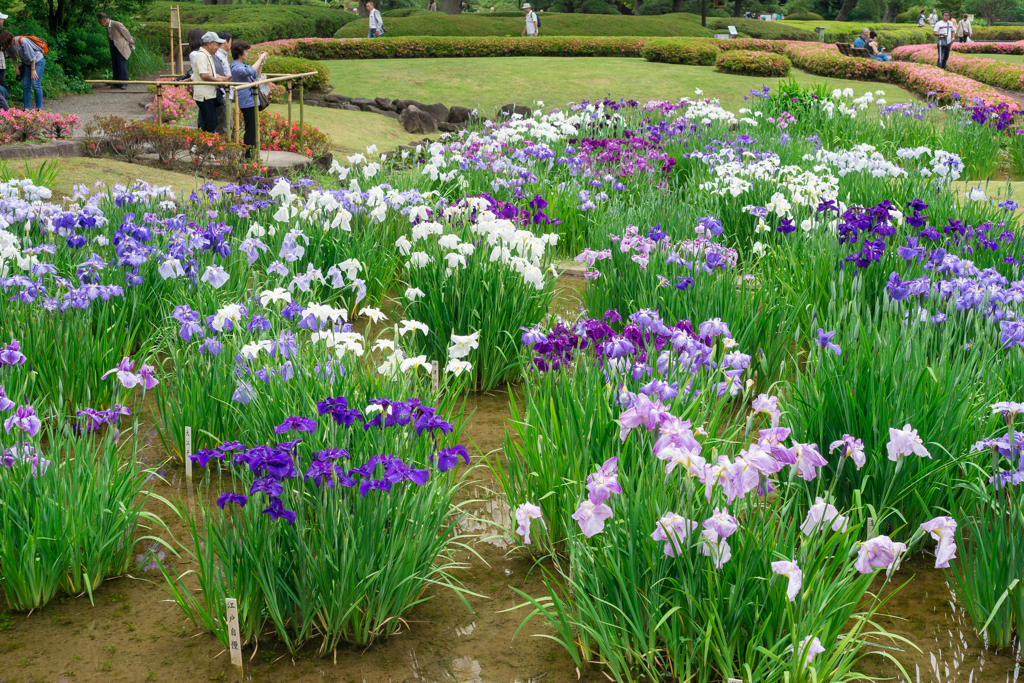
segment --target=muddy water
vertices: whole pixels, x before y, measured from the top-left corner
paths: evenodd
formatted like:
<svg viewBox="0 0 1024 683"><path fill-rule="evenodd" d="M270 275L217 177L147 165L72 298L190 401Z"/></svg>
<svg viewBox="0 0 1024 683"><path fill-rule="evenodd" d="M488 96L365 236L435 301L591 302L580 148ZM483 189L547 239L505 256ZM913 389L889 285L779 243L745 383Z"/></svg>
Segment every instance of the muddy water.
<svg viewBox="0 0 1024 683"><path fill-rule="evenodd" d="M455 575L474 596L468 596L469 608L447 591L430 591L431 599L406 614L407 630L365 650L339 650L334 657L318 658L313 644L294 658L272 640L261 641L256 651L246 650L245 680L274 682L405 683L536 683L608 680L596 671L578 673L569 656L551 640L535 636L552 633L541 621L533 621L515 635L528 610L507 611L523 602L512 587L537 597L546 594L539 570L517 553L504 528L509 511L485 462L499 457L509 413L509 393L500 391L469 397L466 411L473 414L462 439L479 463L461 499L470 514L460 528L474 552L460 552L458 558L467 566ZM144 572L108 581L95 594L95 606L85 597L59 599L31 615L0 613L0 679L13 683L55 681L62 673L70 681L123 682L233 680L227 655L214 637L194 627L166 596L159 572ZM866 657L861 668L866 674L918 683L1016 683L1018 671L1012 654L986 651L952 597L941 571L933 570L927 558L909 559L894 579L896 586L911 580L887 605L889 615L878 618L879 625L915 645L887 644L910 676L904 677L893 663L879 656ZM140 414L146 426L140 433L145 459L158 463L163 456L155 433L153 405ZM187 499L180 470L169 467L155 492L177 503ZM559 301L551 312L567 314L575 307L582 280L563 279L559 284ZM191 564L169 558L178 574L190 570ZM154 503L148 508L170 521L168 509ZM182 536L181 524L170 523L170 534Z"/></svg>

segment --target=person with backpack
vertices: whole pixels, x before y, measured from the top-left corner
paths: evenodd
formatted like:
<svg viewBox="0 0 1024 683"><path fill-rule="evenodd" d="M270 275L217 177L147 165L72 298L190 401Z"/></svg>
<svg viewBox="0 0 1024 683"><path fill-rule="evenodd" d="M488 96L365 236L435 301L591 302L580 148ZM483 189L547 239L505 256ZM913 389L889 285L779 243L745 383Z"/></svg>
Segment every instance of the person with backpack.
<svg viewBox="0 0 1024 683"><path fill-rule="evenodd" d="M112 79L116 81L129 81L127 62L131 55L134 48L135 40L123 23L110 20L107 14L100 12L97 16L99 24L106 29L112 66ZM111 87L123 90L127 89L127 84L123 83Z"/></svg>
<svg viewBox="0 0 1024 683"><path fill-rule="evenodd" d="M525 26L521 36L526 37L534 37L539 36L540 21L536 14L532 10L530 3L524 3L522 7L525 12Z"/></svg>
<svg viewBox="0 0 1024 683"><path fill-rule="evenodd" d="M43 95L41 83L45 67L45 55L49 51L45 42L34 36L14 36L5 30L0 30L0 50L10 56L20 58L21 62L18 77L22 79L23 85L23 103L26 110L31 109L33 93L35 96L35 109L42 110L43 104Z"/></svg>

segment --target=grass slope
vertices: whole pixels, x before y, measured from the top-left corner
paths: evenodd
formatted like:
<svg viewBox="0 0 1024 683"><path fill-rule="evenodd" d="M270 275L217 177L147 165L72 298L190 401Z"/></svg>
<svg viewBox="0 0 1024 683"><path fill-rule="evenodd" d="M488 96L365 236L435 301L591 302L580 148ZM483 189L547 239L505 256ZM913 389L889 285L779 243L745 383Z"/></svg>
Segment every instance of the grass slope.
<svg viewBox="0 0 1024 683"><path fill-rule="evenodd" d="M563 106L567 103L609 95L614 98L625 97L642 101L692 96L695 89L701 89L705 96L718 98L724 106L734 111L743 106L743 98L751 88L777 85L778 80L719 73L712 67L670 65L626 58L577 58L512 57L508 58L461 58L347 61L327 61L332 83L338 84L337 91L349 97L387 97L478 108L489 115L494 108L513 101L529 105L538 100L549 106ZM824 78L793 70L792 77L804 84L828 83L835 88L852 87L858 95L879 89L879 84ZM888 103L915 101L912 94L895 86L883 85Z"/></svg>
<svg viewBox="0 0 1024 683"><path fill-rule="evenodd" d="M675 13L658 16L599 15L577 14L541 14L541 34L552 36L712 36L712 31L701 27L699 15ZM388 36L519 36L524 28L523 19L518 17L496 17L475 14L447 15L442 12L399 18L388 18L384 21ZM336 33L336 37L365 37L367 30L366 19L349 23Z"/></svg>
<svg viewBox="0 0 1024 683"><path fill-rule="evenodd" d="M179 198L186 197L194 190L207 181L187 174L159 169L139 164L132 164L111 159L99 158L68 157L59 159L60 172L56 184L50 188L58 197L70 197L73 193L73 185L84 184L91 188L97 180L101 179L111 188L116 184L129 184L138 179L160 186L172 186ZM10 171L17 173L27 167L34 170L50 159L30 159L23 161L8 161Z"/></svg>
<svg viewBox="0 0 1024 683"><path fill-rule="evenodd" d="M364 152L367 146L376 144L381 151L391 150L398 145L410 143L424 138L423 134L415 135L407 133L398 121L393 119L369 112L356 112L319 107L304 107L304 123L316 127L330 138L333 152L350 154L356 152ZM287 116L287 105L271 105L267 110ZM299 115L297 105L293 105L293 122L297 122ZM369 62L377 65L384 62ZM358 64L367 64L368 62L358 62Z"/></svg>

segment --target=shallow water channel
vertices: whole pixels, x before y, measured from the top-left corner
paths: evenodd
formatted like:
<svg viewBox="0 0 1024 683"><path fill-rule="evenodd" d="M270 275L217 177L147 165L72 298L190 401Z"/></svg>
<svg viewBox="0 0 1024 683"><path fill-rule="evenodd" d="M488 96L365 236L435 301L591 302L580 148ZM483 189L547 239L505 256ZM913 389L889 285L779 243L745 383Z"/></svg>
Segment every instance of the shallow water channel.
<svg viewBox="0 0 1024 683"><path fill-rule="evenodd" d="M482 458L499 458L509 412L509 393L504 391L469 396L466 411L472 416L462 438L475 458L474 478L461 497L469 514L460 529L475 552L461 551L457 558L467 566L454 574L469 591L485 597L468 596L470 610L448 590L428 590L433 598L409 611L404 631L365 650L347 649L320 659L314 642L295 659L273 641L261 642L256 650L246 649L245 680L278 682L403 683L536 683L609 680L596 670L578 672L567 652L540 634L551 633L543 622L535 619L515 635L529 609L510 610L523 602L512 587L537 597L546 593L538 568L517 553L504 528L510 512ZM42 683L59 680L117 682L234 680L227 653L212 635L192 625L177 606L167 600L160 571L145 571L105 582L95 594L95 607L84 597L56 599L45 608L27 615L0 612L0 681ZM1019 671L1013 653L986 651L932 560L921 556L906 560L890 586L906 584L887 604L878 625L913 644L880 642L907 669L908 680L890 660L872 655L861 663L864 674L912 683L1009 683L1017 681ZM143 457L153 464L165 460L154 425L155 407L149 400L140 412ZM180 466L168 466L155 493L182 504L187 498ZM154 501L147 507L169 522L171 535L184 531L163 505ZM168 557L179 574L190 569L189 563ZM563 308L571 301L562 291Z"/></svg>

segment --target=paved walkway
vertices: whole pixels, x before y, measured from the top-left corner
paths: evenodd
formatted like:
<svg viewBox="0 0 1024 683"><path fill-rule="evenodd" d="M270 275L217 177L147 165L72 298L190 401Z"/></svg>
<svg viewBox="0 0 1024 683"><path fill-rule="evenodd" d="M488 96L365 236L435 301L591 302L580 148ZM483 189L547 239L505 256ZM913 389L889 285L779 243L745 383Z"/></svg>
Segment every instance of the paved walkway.
<svg viewBox="0 0 1024 683"><path fill-rule="evenodd" d="M145 107L155 97L146 91L144 86L130 86L128 91L114 90L104 85L95 85L93 93L84 95L70 95L57 99L44 100L44 109L50 111L58 111L63 113L76 114L80 117L82 128L93 122L94 118L115 115L127 119L141 119L150 117ZM21 107L20 100L11 103ZM81 127L76 135L82 136Z"/></svg>

